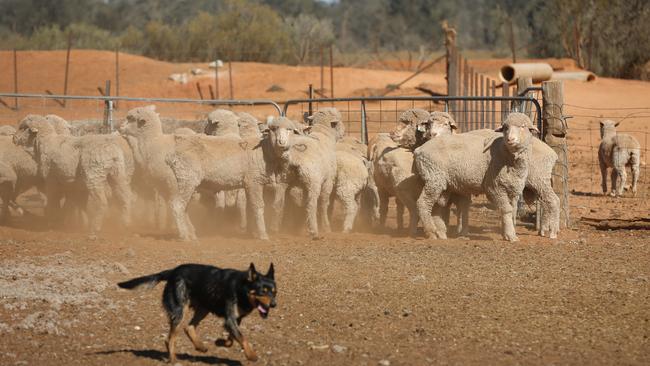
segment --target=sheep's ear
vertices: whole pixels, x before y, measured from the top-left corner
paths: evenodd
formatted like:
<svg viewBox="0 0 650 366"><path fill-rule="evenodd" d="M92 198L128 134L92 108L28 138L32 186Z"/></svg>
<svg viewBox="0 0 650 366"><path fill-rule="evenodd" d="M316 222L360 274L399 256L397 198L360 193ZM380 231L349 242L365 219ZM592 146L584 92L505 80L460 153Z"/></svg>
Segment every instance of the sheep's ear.
<svg viewBox="0 0 650 366"><path fill-rule="evenodd" d="M458 127L456 123L453 119L450 119L449 122L450 128L453 130L457 129Z"/></svg>
<svg viewBox="0 0 650 366"><path fill-rule="evenodd" d="M311 132L312 128L312 126L306 126L302 128L302 132L305 134L309 134Z"/></svg>
<svg viewBox="0 0 650 366"><path fill-rule="evenodd" d="M257 273L254 265L251 261L248 271L247 276L248 281L250 282L254 282L257 278Z"/></svg>
<svg viewBox="0 0 650 366"><path fill-rule="evenodd" d="M600 123L600 127L603 127L604 126L604 122L602 121L598 122Z"/></svg>
<svg viewBox="0 0 650 366"><path fill-rule="evenodd" d="M494 132L503 132L504 128L504 125L502 125L494 130L496 131Z"/></svg>
<svg viewBox="0 0 650 366"><path fill-rule="evenodd" d="M38 133L38 128L35 127L30 127L29 129L31 134L32 133L34 134Z"/></svg>
<svg viewBox="0 0 650 366"><path fill-rule="evenodd" d="M528 127L529 131L533 132L534 133L538 133L540 132L538 128L534 125L532 125Z"/></svg>
<svg viewBox="0 0 650 366"><path fill-rule="evenodd" d="M621 121L617 122L616 122L614 126L617 127L618 127L621 122Z"/></svg>

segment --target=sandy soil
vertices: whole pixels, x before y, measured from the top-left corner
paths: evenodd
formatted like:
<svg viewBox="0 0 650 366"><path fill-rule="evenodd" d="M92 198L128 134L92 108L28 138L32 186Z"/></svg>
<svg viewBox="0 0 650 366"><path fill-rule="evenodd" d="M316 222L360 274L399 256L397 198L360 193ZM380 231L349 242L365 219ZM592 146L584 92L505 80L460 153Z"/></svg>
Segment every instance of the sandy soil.
<svg viewBox="0 0 650 366"><path fill-rule="evenodd" d="M569 120L570 198L574 227L563 231L556 242L538 237L526 225L517 227L522 242L513 245L500 240L494 215L477 202L472 209L471 238L443 241L411 239L394 229L394 217L385 233L330 234L320 241L307 240L306 235L276 235L271 242L258 242L232 231L227 218L195 214L200 240L196 243L181 243L169 239L171 233L157 233L143 226L127 231L110 227L96 240L88 240L85 234L69 229L50 230L43 226L38 205L27 205L29 214L0 229L0 365L50 364L55 365L158 364L166 360L163 341L167 326L160 304L161 286L151 291L131 292L118 289L115 282L191 262L244 269L252 260L262 269L275 262L280 302L267 321L254 314L244 320L243 328L261 357L258 364L320 365L341 364L377 365L448 364L650 364L650 237L645 230L598 230L593 226L612 219L647 221L650 208L647 163L650 110L650 83L600 78L593 83L565 82L565 114L575 116ZM619 120L625 117L619 129L635 134L643 146L641 186L638 196L615 199L600 196L600 175L597 168L598 118L610 117ZM233 65L236 98L271 98L277 100L304 97L307 83L319 84L319 68L237 63ZM122 75L120 95L196 98L196 80L202 84L205 95L214 75L202 76L183 86L165 79L170 74L206 64L171 64L124 54L120 56ZM20 52L21 92L62 92L64 52ZM114 77L113 54L107 52L73 51L69 94L95 95L105 79ZM230 349L215 347L214 340L222 336L221 320L210 318L201 324L200 333L211 344L207 354L196 353L186 338L179 338L179 364L248 364L237 346ZM360 90L380 88L411 75L403 71L336 68L336 95L353 95ZM28 113L56 113L71 119L101 118L102 105L71 104L65 109L52 102L24 102L16 113L0 106L0 123L14 123ZM371 107L374 132L391 128L402 105ZM444 91L444 75L431 71L411 80L400 93L411 93L420 82L432 83ZM175 105L161 111L164 115L197 118L210 108ZM10 73L0 73L0 91L14 89ZM10 70L10 56L0 51L0 70ZM220 74L221 93L227 93L227 74ZM282 86L286 92L265 92L273 83ZM476 63L489 73L497 62ZM347 113L355 115L359 112L352 105ZM258 116L270 113L260 108Z"/></svg>

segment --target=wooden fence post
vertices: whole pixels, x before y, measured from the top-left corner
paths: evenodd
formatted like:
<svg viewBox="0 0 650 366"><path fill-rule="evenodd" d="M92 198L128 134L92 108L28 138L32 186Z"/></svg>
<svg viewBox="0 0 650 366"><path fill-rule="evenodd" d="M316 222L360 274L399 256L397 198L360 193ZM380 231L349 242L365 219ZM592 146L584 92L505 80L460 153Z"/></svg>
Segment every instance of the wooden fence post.
<svg viewBox="0 0 650 366"><path fill-rule="evenodd" d="M560 199L560 227L563 228L570 226L569 199L568 194L568 168L567 145L566 136L567 128L563 113L563 81L547 81L542 83L543 95L543 139L558 155L558 160L553 169L552 183L554 190Z"/></svg>
<svg viewBox="0 0 650 366"><path fill-rule="evenodd" d="M454 28L448 26L447 22L443 20L442 27L443 31L445 34L445 39L444 43L446 51L445 58L446 56L446 69L447 91L447 96L458 96L460 93L458 78L460 68L458 63L459 59L456 44L456 32ZM457 100L446 104L449 106L449 113L456 119L458 119L457 113L459 103Z"/></svg>
<svg viewBox="0 0 650 366"><path fill-rule="evenodd" d="M14 93L17 94L18 92L18 81L17 56L17 52L15 48L13 50L13 56L14 76ZM14 105L15 110L18 110L18 99L16 96L14 101L15 107Z"/></svg>
<svg viewBox="0 0 650 366"><path fill-rule="evenodd" d="M119 96L120 77L119 74L119 47L116 47L115 54L115 96ZM116 101L112 107L117 108L117 102Z"/></svg>
<svg viewBox="0 0 650 366"><path fill-rule="evenodd" d="M520 94L529 87L532 87L533 83L532 82L532 78L528 77L529 78L517 78L517 96L529 96ZM518 111L527 115L532 118L530 115L531 106L529 102L517 102L517 107Z"/></svg>
<svg viewBox="0 0 650 366"><path fill-rule="evenodd" d="M68 83L69 67L70 55L72 43L72 34L71 32L68 36L67 48L66 59L65 68L64 87L63 96L67 95ZM64 108L66 105L66 99L64 99L62 105Z"/></svg>
<svg viewBox="0 0 650 366"><path fill-rule="evenodd" d="M229 74L229 83L230 99L233 100L234 98L233 84L232 73L232 65L231 61L228 62Z"/></svg>

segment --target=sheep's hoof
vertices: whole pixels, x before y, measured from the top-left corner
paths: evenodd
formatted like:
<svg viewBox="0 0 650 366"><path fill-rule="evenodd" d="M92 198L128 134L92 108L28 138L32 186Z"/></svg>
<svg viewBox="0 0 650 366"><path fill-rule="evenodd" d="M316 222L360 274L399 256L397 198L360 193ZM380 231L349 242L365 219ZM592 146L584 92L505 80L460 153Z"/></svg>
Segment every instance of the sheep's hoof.
<svg viewBox="0 0 650 366"><path fill-rule="evenodd" d="M519 239L516 235L514 236L508 236L504 237L504 239L510 242L518 242L519 240Z"/></svg>
<svg viewBox="0 0 650 366"><path fill-rule="evenodd" d="M324 239L324 237L320 235L316 234L317 235L311 235L311 240L314 241L319 241L323 239Z"/></svg>

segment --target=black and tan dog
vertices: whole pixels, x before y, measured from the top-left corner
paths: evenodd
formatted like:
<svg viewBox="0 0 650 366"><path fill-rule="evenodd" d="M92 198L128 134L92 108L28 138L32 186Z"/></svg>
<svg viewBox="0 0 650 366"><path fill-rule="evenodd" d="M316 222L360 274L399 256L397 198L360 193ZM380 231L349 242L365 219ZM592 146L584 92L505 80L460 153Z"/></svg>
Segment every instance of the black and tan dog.
<svg viewBox="0 0 650 366"><path fill-rule="evenodd" d="M241 333L238 326L243 318L256 308L262 318L267 318L270 308L276 306L276 288L273 263L265 275L258 273L252 262L247 272L230 269L222 269L212 266L196 264L184 264L173 269L119 283L119 287L127 289L142 287L152 288L161 281L166 281L162 301L170 321L170 331L166 344L169 355L170 362L175 362L175 338L190 307L194 310L194 315L184 330L196 349L201 352L207 352L207 347L197 338L196 327L210 312L225 319L225 328L230 334L224 345L229 348L235 340L241 345L248 360L257 361L257 355L247 340Z"/></svg>

